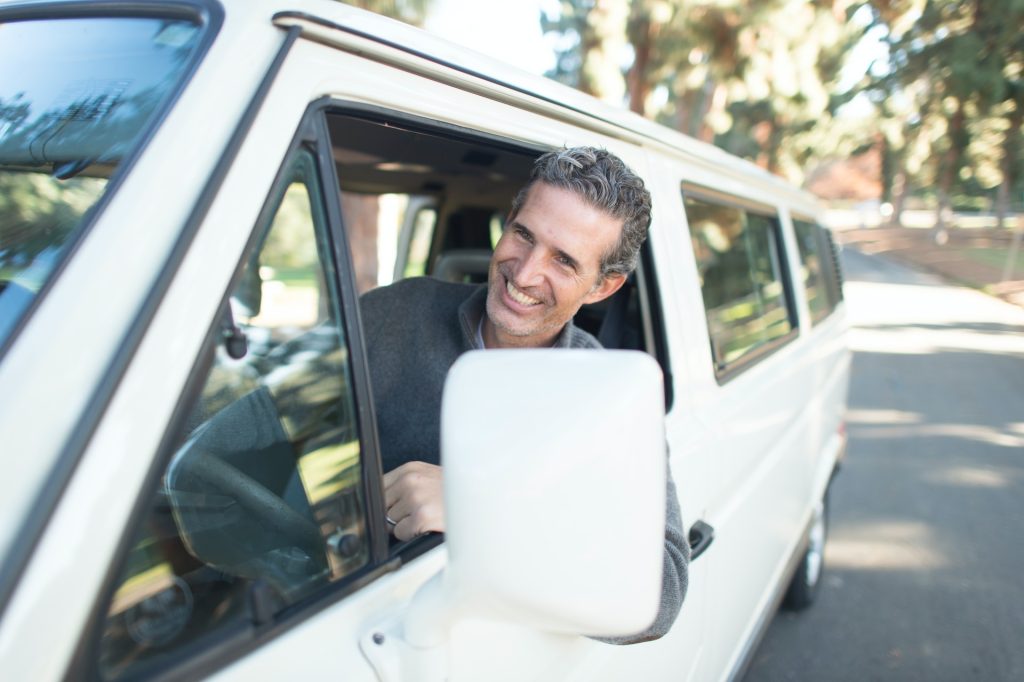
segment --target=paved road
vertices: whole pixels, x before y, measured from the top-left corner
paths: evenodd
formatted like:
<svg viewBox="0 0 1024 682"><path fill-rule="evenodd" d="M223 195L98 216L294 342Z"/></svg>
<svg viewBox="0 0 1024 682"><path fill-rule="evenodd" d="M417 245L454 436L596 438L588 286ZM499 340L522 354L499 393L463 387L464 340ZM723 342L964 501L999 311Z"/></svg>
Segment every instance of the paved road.
<svg viewBox="0 0 1024 682"><path fill-rule="evenodd" d="M850 439L847 463L833 487L831 527L826 553L826 581L817 603L804 614L782 613L775 618L747 674L745 682L879 680L942 682L1024 680L1024 310L967 289L952 287L878 257L867 256L847 250L845 256L854 353L848 422Z"/></svg>

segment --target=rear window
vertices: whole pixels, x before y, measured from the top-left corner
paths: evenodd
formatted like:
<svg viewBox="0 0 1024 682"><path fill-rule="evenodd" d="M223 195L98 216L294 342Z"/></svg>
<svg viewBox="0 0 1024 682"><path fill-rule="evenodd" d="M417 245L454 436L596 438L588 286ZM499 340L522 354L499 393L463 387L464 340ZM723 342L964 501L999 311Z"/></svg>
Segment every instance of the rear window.
<svg viewBox="0 0 1024 682"><path fill-rule="evenodd" d="M0 348L4 347L97 211L115 173L140 145L147 129L186 77L200 42L201 24L181 19L98 17L4 21L0 14Z"/></svg>
<svg viewBox="0 0 1024 682"><path fill-rule="evenodd" d="M830 245L826 231L814 222L794 218L793 225L797 240L801 269L801 276L805 289L812 324L816 324L829 316L840 300L841 289L837 279L833 274L834 266Z"/></svg>
<svg viewBox="0 0 1024 682"><path fill-rule="evenodd" d="M777 216L722 199L691 195L684 187L684 203L701 286L716 375L719 381L724 381L776 349L794 336L796 325Z"/></svg>

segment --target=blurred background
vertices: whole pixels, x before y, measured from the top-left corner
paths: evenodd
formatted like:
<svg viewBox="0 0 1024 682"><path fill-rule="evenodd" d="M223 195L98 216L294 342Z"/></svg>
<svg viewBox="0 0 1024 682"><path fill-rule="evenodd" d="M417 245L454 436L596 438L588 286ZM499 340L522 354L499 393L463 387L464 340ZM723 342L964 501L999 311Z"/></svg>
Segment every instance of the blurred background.
<svg viewBox="0 0 1024 682"><path fill-rule="evenodd" d="M826 221L844 245L845 288L853 362L847 421L850 451L831 490L825 585L816 604L805 613L776 615L745 676L747 682L785 680L1024 680L1024 580L1024 549L1018 541L1024 522L1024 165L1024 0L515 0L350 0L354 4L416 25L495 58L554 79L731 152L815 193L823 202Z"/></svg>

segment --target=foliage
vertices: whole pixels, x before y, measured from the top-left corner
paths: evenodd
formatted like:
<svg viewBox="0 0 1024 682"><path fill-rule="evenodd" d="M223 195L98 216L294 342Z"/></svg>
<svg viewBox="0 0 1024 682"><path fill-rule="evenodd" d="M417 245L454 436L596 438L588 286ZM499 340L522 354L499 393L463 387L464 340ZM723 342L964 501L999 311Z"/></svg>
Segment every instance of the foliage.
<svg viewBox="0 0 1024 682"><path fill-rule="evenodd" d="M693 136L713 143L800 183L817 164L873 147L881 151L883 195L899 204L909 194L929 197L939 206L969 203L968 196L993 195L1004 211L1010 198L1024 199L1023 125L1024 112L1024 0L617 0L562 0L559 15L543 17L543 30L559 35L561 47L554 77L616 102L615 80L625 84L629 108ZM852 55L875 39L884 53L858 82L845 71ZM624 46L616 19L628 10Z"/></svg>
<svg viewBox="0 0 1024 682"><path fill-rule="evenodd" d="M400 20L416 26L422 26L431 0L338 0L344 3L379 14Z"/></svg>

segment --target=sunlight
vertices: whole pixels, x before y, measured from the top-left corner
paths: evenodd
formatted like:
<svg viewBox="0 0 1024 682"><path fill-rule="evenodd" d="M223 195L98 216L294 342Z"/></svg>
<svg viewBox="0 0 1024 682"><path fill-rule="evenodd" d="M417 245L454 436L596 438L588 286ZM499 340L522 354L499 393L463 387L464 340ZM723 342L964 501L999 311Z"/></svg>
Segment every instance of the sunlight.
<svg viewBox="0 0 1024 682"><path fill-rule="evenodd" d="M931 528L925 522L905 521L891 521L862 524L851 529L837 530L826 546L826 562L830 569L875 570L930 570L942 567L948 563L946 557L937 551Z"/></svg>
<svg viewBox="0 0 1024 682"><path fill-rule="evenodd" d="M915 424L920 423L924 420L921 414L899 410L875 409L849 409L846 414L846 421L850 424Z"/></svg>
<svg viewBox="0 0 1024 682"><path fill-rule="evenodd" d="M908 426L891 425L856 427L856 438L877 439L937 437L957 438L976 441L1002 447L1015 448L1024 448L1024 434L1007 433L993 427L975 424L920 424Z"/></svg>
<svg viewBox="0 0 1024 682"><path fill-rule="evenodd" d="M1011 482L1006 474L988 469L969 467L954 467L943 470L931 472L925 478L933 483L979 488L1003 488L1008 486Z"/></svg>

